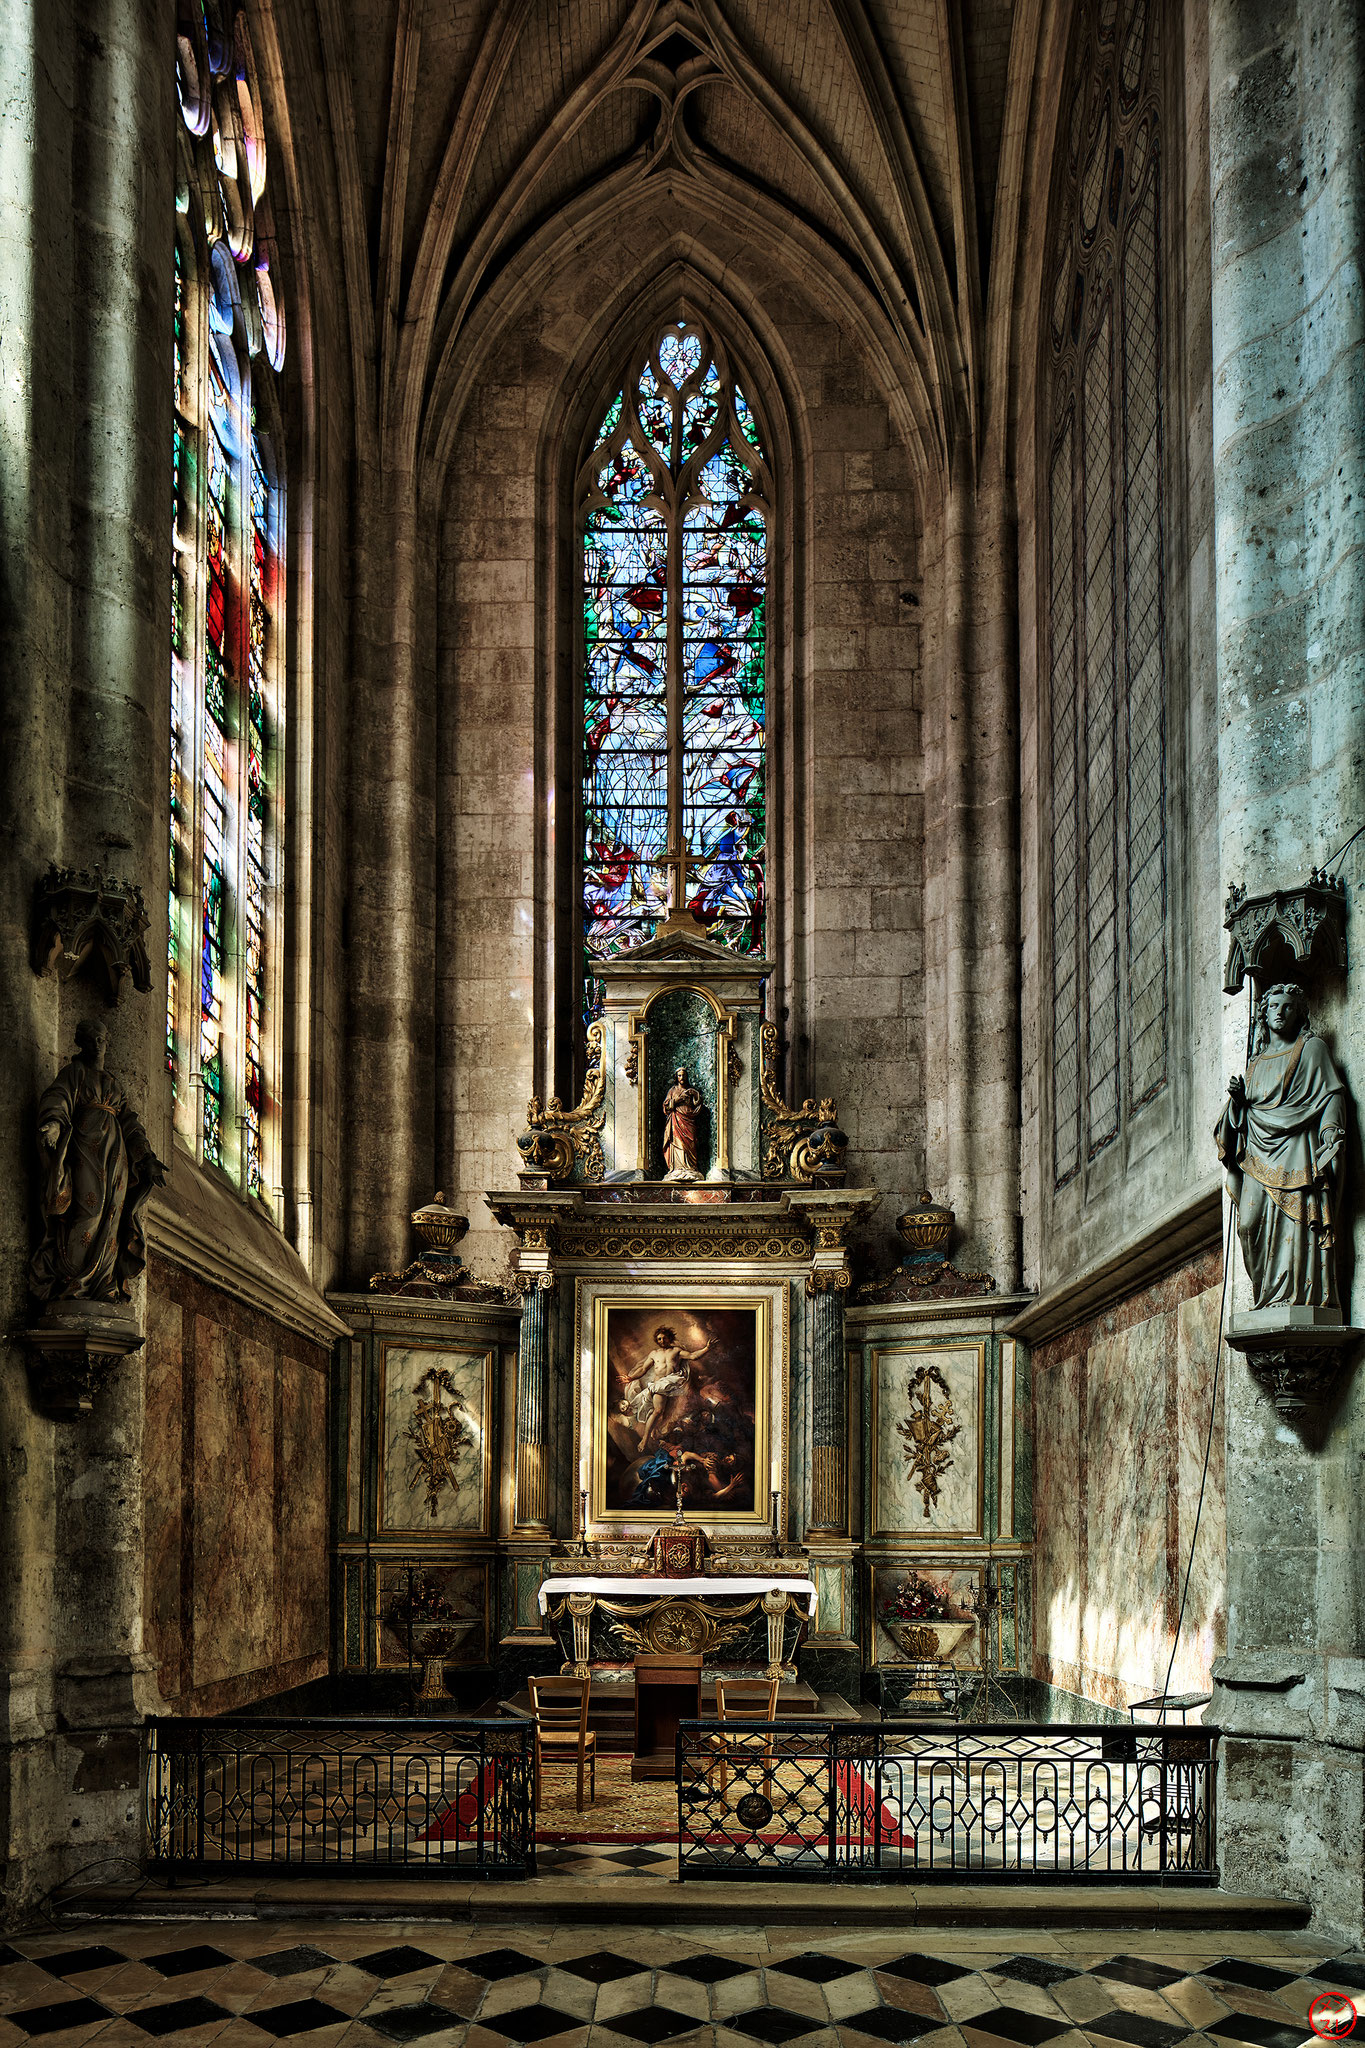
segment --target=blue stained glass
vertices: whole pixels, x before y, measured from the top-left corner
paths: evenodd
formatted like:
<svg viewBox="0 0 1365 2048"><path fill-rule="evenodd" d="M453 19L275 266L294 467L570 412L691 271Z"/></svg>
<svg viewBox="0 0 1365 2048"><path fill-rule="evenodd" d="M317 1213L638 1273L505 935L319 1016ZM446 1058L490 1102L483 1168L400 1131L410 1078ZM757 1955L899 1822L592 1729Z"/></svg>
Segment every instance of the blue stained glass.
<svg viewBox="0 0 1365 2048"><path fill-rule="evenodd" d="M589 1015L597 1004L590 956L619 951L648 937L667 907L669 885L650 861L682 840L695 857L688 899L712 936L743 950L761 949L764 938L766 565L769 480L754 413L713 340L696 327L681 321L665 328L608 406L588 464L583 552L584 632L583 905ZM681 755L681 807L669 816L669 752ZM681 581L675 598L669 587L671 558Z"/></svg>

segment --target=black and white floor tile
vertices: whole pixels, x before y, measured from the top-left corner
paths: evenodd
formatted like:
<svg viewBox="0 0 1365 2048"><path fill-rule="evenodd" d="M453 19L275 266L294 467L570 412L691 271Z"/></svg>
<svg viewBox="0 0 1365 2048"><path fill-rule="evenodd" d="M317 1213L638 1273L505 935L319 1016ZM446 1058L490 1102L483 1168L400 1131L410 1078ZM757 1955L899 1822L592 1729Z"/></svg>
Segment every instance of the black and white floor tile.
<svg viewBox="0 0 1365 2048"><path fill-rule="evenodd" d="M1039 1934L1021 1946L996 1933L924 1933L918 1943L878 1929L810 1939L754 1927L666 1932L643 1924L609 1931L528 1925L484 1935L440 1925L212 1923L211 1941L201 1926L105 1925L98 1936L41 1931L0 1943L0 2048L32 2042L124 2048L149 2043L375 2048L417 2042L440 2048L706 2048L870 2048L876 2042L946 2048L1296 2048L1313 2041L1306 2017L1312 1998L1331 1989L1365 2002L1365 1956L1328 1956L1299 1936L1135 1936L1121 1949L1090 1933Z"/></svg>

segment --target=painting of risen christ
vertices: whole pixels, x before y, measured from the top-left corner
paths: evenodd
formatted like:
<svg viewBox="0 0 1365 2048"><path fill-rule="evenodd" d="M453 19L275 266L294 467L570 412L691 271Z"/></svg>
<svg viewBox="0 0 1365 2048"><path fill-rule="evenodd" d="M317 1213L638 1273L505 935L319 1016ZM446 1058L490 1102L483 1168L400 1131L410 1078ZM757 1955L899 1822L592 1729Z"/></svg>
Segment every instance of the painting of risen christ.
<svg viewBox="0 0 1365 2048"><path fill-rule="evenodd" d="M648 1520L671 1518L680 1500L686 1513L700 1520L752 1517L759 1497L757 1479L762 1401L759 1375L768 1365L760 1356L757 1309L663 1305L605 1308L604 1356L597 1361L599 1513Z"/></svg>

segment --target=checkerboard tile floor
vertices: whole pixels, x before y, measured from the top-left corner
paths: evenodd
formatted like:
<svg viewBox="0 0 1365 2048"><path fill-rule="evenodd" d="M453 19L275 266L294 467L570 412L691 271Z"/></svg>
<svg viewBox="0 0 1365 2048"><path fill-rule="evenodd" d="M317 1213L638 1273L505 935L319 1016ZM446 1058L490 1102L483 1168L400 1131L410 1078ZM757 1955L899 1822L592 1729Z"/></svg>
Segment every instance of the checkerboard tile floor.
<svg viewBox="0 0 1365 2048"><path fill-rule="evenodd" d="M479 1933L432 1924L329 1923L212 1923L211 1941L200 1926L103 1925L100 1932L31 1932L0 1945L0 2048L49 2039L59 2048L96 2040L105 2048L159 2041L187 2046L303 2042L314 2048L376 2048L419 2041L433 2048L673 2048L736 2048L920 2043L932 2048L1298 2048L1312 2039L1305 2016L1313 1997L1332 1989L1365 2004L1365 1955L1330 1955L1301 1935L1128 1935L1125 1947L1094 1933L921 1932L918 1942L880 1930L813 1938L743 1926L668 1934L651 1925L610 1929L524 1927Z"/></svg>

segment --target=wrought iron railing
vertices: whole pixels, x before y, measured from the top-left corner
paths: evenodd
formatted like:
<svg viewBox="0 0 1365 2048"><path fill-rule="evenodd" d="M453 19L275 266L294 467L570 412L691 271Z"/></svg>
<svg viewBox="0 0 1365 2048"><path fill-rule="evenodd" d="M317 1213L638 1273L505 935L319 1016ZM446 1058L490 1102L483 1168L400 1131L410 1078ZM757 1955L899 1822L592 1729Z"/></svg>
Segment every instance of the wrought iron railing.
<svg viewBox="0 0 1365 2048"><path fill-rule="evenodd" d="M532 1724L512 1721L359 1718L274 1720L243 1718L204 1720L158 1719L149 1724L145 1784L147 1855L150 1867L167 1875L253 1869L460 1875L511 1878L535 1874Z"/></svg>
<svg viewBox="0 0 1365 2048"><path fill-rule="evenodd" d="M1214 1765L1217 1731L1206 1727L1021 1726L1015 1722L975 1727L892 1721L879 1724L782 1721L737 1724L706 1719L683 1724L677 1747L680 1877L1015 1881L1216 1884Z"/></svg>

